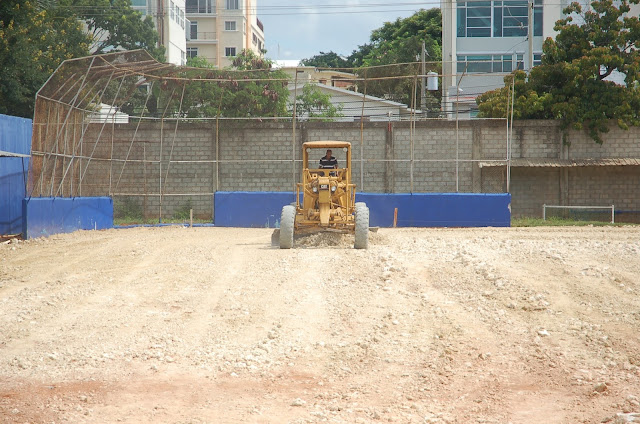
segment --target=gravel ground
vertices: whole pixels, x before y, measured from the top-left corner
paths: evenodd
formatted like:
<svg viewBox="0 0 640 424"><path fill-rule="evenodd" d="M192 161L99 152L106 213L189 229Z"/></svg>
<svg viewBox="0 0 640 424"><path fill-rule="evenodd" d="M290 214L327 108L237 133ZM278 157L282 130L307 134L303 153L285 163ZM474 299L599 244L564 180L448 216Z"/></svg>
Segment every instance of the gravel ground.
<svg viewBox="0 0 640 424"><path fill-rule="evenodd" d="M640 227L461 229L384 229L372 234L368 251L352 250L353 237L324 234L302 238L291 251L271 247L271 230L171 227L82 232L26 241L0 243L0 423L377 423L640 423Z"/></svg>

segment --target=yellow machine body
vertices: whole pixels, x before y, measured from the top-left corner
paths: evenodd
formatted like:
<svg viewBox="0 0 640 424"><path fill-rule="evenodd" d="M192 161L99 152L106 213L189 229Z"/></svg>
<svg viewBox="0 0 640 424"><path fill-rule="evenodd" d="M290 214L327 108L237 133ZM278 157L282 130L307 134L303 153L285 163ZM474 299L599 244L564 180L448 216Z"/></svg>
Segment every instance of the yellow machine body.
<svg viewBox="0 0 640 424"><path fill-rule="evenodd" d="M330 230L344 232L353 232L355 227L354 215L355 201L355 186L352 182L351 175L351 143L342 141L313 141L303 143L302 152L302 171L301 182L296 184L296 214L294 227L296 232L308 232L322 230ZM310 159L316 161L325 154L326 150L341 151L346 154L339 165L345 165L337 169L321 169L310 164ZM302 194L302 202L298 201Z"/></svg>

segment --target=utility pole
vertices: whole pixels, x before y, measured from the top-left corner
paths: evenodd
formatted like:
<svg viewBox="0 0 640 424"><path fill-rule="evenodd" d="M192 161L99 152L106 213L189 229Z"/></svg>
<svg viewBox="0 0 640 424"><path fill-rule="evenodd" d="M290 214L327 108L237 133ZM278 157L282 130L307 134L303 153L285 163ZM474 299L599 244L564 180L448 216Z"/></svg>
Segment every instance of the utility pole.
<svg viewBox="0 0 640 424"><path fill-rule="evenodd" d="M425 47L425 43L423 40L422 47L421 56L422 68L421 72L422 78L421 76L422 81L421 88L421 114L424 116L426 113L425 108L426 110L426 70L425 53L426 49Z"/></svg>
<svg viewBox="0 0 640 424"><path fill-rule="evenodd" d="M533 66L533 37L534 31L533 16L534 0L529 0L528 9L528 64L526 70L530 71Z"/></svg>

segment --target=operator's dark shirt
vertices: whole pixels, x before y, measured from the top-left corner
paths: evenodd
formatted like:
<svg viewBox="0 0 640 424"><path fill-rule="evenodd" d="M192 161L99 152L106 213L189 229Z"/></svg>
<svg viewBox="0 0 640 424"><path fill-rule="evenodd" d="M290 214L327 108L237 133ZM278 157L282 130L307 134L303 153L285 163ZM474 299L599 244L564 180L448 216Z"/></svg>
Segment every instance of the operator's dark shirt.
<svg viewBox="0 0 640 424"><path fill-rule="evenodd" d="M337 168L338 163L336 158L332 156L330 159L327 159L326 156L320 159L320 169L330 169Z"/></svg>

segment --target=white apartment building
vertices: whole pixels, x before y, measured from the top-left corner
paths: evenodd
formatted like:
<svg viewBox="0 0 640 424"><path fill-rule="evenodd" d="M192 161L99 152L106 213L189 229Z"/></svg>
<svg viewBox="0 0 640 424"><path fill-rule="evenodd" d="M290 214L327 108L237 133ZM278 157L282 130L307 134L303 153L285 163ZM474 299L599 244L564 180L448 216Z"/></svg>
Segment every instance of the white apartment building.
<svg viewBox="0 0 640 424"><path fill-rule="evenodd" d="M152 17L159 36L159 44L165 47L165 56L167 62L177 65L185 65L187 56L187 32L189 27L189 23L186 19L185 0L132 0L132 4L133 8L141 12L143 17L148 15Z"/></svg>
<svg viewBox="0 0 640 424"><path fill-rule="evenodd" d="M484 92L504 86L503 77L517 69L527 70L541 62L542 44L547 37L555 37L556 33L553 29L556 21L564 17L562 10L569 5L570 0L493 0L487 1L479 0L440 0L443 19L442 57L443 63L443 93L442 108L449 118L473 118L477 113L476 97ZM529 16L533 17L532 42L528 39L529 25ZM633 4L630 14L637 14L640 7Z"/></svg>
<svg viewBox="0 0 640 424"><path fill-rule="evenodd" d="M460 1L452 0L442 0L441 5L443 17L443 109L449 118L455 118L455 112L461 118L473 117L477 114L476 97L485 92L503 86L504 76L517 69L527 69L540 63L544 38L556 36L553 28L556 20L561 19L563 6L558 0ZM528 40L530 14L533 18L532 43Z"/></svg>
<svg viewBox="0 0 640 424"><path fill-rule="evenodd" d="M187 45L187 57L199 56L204 58L216 67L223 68L231 65L232 58L238 54L244 49L249 49L261 56L265 45L264 30L262 23L257 17L257 0L186 0L186 16L190 22Z"/></svg>

